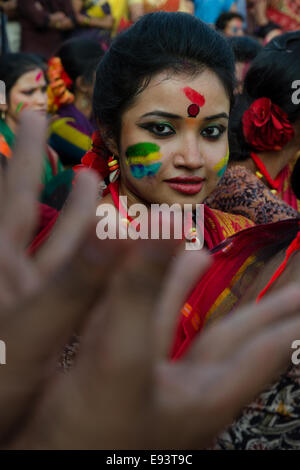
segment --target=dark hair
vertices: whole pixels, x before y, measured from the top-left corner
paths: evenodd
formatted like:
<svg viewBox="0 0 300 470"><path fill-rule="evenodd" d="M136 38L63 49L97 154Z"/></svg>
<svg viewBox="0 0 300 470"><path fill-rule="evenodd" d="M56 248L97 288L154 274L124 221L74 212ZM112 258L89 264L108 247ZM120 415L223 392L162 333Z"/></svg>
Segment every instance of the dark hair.
<svg viewBox="0 0 300 470"><path fill-rule="evenodd" d="M38 68L42 69L45 75L44 63L34 54L22 53L8 53L0 57L0 79L5 83L7 100L9 100L9 95L11 90L20 77L25 74Z"/></svg>
<svg viewBox="0 0 300 470"><path fill-rule="evenodd" d="M262 50L254 60L245 78L244 89L242 96L238 99L231 115L230 130L229 134L230 138L230 159L240 161L249 158L250 153L253 149L245 141L243 134L242 121L242 117L244 113L255 100L262 97L268 98L286 112L291 123L293 123L300 118L300 104L295 104L291 98L295 90L292 87L292 83L300 78L300 31L297 31L284 34L275 38L266 46Z"/></svg>
<svg viewBox="0 0 300 470"><path fill-rule="evenodd" d="M222 13L218 18L216 21L215 25L217 30L220 31L224 31L228 23L229 22L234 19L240 19L241 21L245 21L244 20L243 16L237 13L232 12L228 12L226 13Z"/></svg>
<svg viewBox="0 0 300 470"><path fill-rule="evenodd" d="M275 23L271 21L269 21L266 25L260 26L256 31L256 35L261 38L263 39L271 32L275 30L281 30L281 27Z"/></svg>
<svg viewBox="0 0 300 470"><path fill-rule="evenodd" d="M110 49L108 50L98 68L94 93L94 114L100 124L119 142L121 119L123 113L133 101L136 96L147 87L151 78L161 71L169 70L175 73L185 73L193 75L207 68L213 71L221 81L230 100L233 104L234 72L234 59L232 51L225 39L202 21L191 15L183 13L174 13L158 12L144 16L128 30L120 35L114 40Z"/></svg>
<svg viewBox="0 0 300 470"><path fill-rule="evenodd" d="M78 38L80 39L71 39L63 43L56 53L55 56L59 57L65 70L74 83L77 78L82 76L85 82L89 84L93 83L94 73L100 61L104 54L104 52L101 46L98 42L88 39Z"/></svg>
<svg viewBox="0 0 300 470"><path fill-rule="evenodd" d="M263 48L258 40L249 36L234 36L227 39L234 52L236 62L249 62L253 60Z"/></svg>

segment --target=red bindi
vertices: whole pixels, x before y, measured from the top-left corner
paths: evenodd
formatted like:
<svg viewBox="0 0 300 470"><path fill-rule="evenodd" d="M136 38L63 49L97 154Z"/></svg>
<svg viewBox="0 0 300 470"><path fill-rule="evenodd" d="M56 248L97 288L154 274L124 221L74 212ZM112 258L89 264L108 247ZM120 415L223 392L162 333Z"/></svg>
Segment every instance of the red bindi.
<svg viewBox="0 0 300 470"><path fill-rule="evenodd" d="M200 109L198 105L196 104L191 104L188 108L188 113L189 117L195 118L196 117L197 117L200 111Z"/></svg>

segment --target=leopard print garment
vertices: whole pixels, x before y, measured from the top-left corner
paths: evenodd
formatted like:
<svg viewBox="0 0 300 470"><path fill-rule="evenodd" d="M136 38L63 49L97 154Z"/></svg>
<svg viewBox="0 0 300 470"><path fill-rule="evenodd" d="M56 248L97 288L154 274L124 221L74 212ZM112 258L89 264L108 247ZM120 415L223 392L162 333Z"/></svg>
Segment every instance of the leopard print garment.
<svg viewBox="0 0 300 470"><path fill-rule="evenodd" d="M276 222L282 220L299 216L295 210L271 192L252 172L241 166L232 166L227 169L219 184L210 196L204 201L207 206L213 209L218 209L225 212L242 215L253 221L257 224L262 224Z"/></svg>

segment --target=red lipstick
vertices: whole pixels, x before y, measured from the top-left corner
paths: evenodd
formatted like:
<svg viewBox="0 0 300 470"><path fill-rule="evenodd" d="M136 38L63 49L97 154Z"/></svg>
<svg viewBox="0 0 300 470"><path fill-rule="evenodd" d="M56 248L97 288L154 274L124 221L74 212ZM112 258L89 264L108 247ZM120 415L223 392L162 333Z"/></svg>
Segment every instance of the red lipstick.
<svg viewBox="0 0 300 470"><path fill-rule="evenodd" d="M203 178L192 176L188 176L184 177L180 177L172 178L164 181L171 187L171 188L181 193L189 195L194 195L199 193L202 189L205 179Z"/></svg>

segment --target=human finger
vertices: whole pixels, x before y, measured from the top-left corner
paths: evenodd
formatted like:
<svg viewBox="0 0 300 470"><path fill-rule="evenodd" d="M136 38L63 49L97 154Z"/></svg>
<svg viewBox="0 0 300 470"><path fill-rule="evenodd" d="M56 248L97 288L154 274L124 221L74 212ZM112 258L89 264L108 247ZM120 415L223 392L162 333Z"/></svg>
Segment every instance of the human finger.
<svg viewBox="0 0 300 470"><path fill-rule="evenodd" d="M32 234L37 216L37 206L36 202L40 187L44 151L46 135L46 119L35 112L25 110L20 116L20 128L16 142L14 154L9 163L5 177L5 193L6 203L2 208L2 219L1 224L3 228L21 249L26 246Z"/></svg>
<svg viewBox="0 0 300 470"><path fill-rule="evenodd" d="M294 285L290 285L257 304L252 304L241 310L234 312L217 324L207 328L201 340L194 342L186 356L188 358L205 357L213 359L217 357L226 357L240 345L247 341L249 337L257 334L265 328L280 321L285 321L289 317L299 314L300 310L300 292L298 286ZM213 347L216 343L219 347Z"/></svg>
<svg viewBox="0 0 300 470"><path fill-rule="evenodd" d="M91 171L87 171L80 172L76 180L76 184L71 194L65 209L60 216L53 229L53 232L45 244L40 249L35 257L36 266L44 275L48 275L52 273L68 260L81 241L84 234L95 223L96 201L98 194L98 177Z"/></svg>
<svg viewBox="0 0 300 470"><path fill-rule="evenodd" d="M164 357L169 353L174 336L174 333L177 325L180 312L189 293L210 264L210 257L205 251L185 251L176 257L171 263L163 284L161 297L158 303L155 317L156 325L157 351L159 356Z"/></svg>

